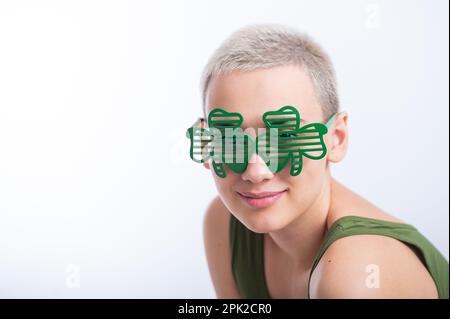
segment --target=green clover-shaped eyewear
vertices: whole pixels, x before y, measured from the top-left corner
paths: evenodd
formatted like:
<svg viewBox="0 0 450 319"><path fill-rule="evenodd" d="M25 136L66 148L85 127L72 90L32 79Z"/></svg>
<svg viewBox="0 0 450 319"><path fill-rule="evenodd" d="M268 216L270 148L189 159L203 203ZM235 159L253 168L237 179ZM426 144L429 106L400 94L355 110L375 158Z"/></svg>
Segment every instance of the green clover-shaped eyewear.
<svg viewBox="0 0 450 319"><path fill-rule="evenodd" d="M297 109L292 106L285 106L276 111L270 111L263 114L263 120L268 129L254 138L242 130L241 126L243 119L242 114L226 112L222 109L213 109L208 116L208 129L200 126L201 119L188 129L186 134L190 141L190 158L196 162L202 163L211 159L215 173L220 177L226 177L225 163L234 173L243 173L246 169L251 155L255 152L263 159L270 170L274 173L281 171L291 160L290 175L295 176L301 173L303 156L315 160L323 158L327 151L323 136L328 132L328 128L336 117L337 113L333 114L325 124L319 123L311 123L300 127L300 115Z"/></svg>

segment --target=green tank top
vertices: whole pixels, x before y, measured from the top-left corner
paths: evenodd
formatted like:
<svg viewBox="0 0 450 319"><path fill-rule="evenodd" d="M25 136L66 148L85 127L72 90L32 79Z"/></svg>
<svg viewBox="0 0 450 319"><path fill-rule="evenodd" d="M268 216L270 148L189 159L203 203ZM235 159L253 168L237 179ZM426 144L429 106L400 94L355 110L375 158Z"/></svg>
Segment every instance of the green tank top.
<svg viewBox="0 0 450 319"><path fill-rule="evenodd" d="M347 236L369 234L386 236L394 238L418 249L424 263L436 284L439 298L444 299L449 299L449 264L439 251L412 225L356 216L344 216L334 222L327 232L314 260L309 279L326 250L334 241ZM232 273L242 298L270 299L265 277L264 264L264 249L263 234L253 232L246 227L230 213L230 241ZM308 283L308 296L309 294L309 281Z"/></svg>

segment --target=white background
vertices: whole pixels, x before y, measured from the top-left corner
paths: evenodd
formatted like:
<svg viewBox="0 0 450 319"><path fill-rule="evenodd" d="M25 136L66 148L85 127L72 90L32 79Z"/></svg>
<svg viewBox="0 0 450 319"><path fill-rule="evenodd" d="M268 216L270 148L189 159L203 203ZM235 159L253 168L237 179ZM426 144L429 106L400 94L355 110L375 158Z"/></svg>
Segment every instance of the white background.
<svg viewBox="0 0 450 319"><path fill-rule="evenodd" d="M327 50L335 64L343 110L348 111L351 137L349 153L345 161L333 167L333 173L339 180L383 209L414 225L449 258L449 121L449 81L448 2L444 0L426 1L255 1L165 1L0 1L0 297L48 297L199 298L215 298L204 255L202 237L202 219L206 207L216 193L210 173L189 159L185 130L201 113L199 80L202 69L213 50L233 31L247 24L269 22L287 24L309 33Z"/></svg>

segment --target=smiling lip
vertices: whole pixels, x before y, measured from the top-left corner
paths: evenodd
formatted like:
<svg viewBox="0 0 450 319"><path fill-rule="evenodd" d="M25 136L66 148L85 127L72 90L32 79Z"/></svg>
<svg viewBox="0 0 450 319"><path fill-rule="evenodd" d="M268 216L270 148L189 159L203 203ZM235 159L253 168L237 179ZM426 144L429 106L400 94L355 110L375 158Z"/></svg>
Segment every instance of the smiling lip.
<svg viewBox="0 0 450 319"><path fill-rule="evenodd" d="M266 208L272 205L287 191L285 190L281 191L275 192L262 192L258 193L246 192L237 192L240 197L249 205L255 208Z"/></svg>

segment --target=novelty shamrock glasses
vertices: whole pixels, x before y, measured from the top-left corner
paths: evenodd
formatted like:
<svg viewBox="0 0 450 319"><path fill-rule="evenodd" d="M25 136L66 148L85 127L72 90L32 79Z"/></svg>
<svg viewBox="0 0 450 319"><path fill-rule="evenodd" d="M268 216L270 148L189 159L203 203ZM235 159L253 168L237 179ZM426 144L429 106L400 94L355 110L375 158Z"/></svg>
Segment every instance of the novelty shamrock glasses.
<svg viewBox="0 0 450 319"><path fill-rule="evenodd" d="M300 114L294 106L284 106L278 110L263 113L263 121L268 129L261 129L265 131L254 138L240 127L244 119L241 114L227 112L222 109L213 109L208 116L209 128L200 127L201 119L187 130L186 134L190 141L190 158L196 162L202 163L210 160L215 173L220 177L226 177L225 163L234 173L243 173L246 169L252 155L255 151L263 159L270 170L274 173L281 171L291 160L290 175L295 176L301 173L303 156L315 160L323 158L326 154L326 146L322 137L328 132L328 128L337 116L336 112L329 118L326 124L318 123L311 123L300 127Z"/></svg>

